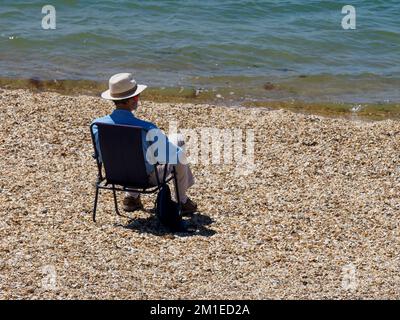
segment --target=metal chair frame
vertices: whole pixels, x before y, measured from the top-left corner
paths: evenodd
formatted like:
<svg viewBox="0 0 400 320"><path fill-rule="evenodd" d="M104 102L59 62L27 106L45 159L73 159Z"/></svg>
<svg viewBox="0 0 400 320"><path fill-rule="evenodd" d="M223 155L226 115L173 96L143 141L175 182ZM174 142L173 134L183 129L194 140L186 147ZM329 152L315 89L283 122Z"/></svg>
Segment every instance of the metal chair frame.
<svg viewBox="0 0 400 320"><path fill-rule="evenodd" d="M98 171L97 179L95 185L96 189L94 203L92 219L96 223L96 214L100 189L113 190L114 204L117 215L122 216L119 211L116 192L136 192L142 194L149 194L158 193L162 187L170 181L174 180L176 196L179 207L179 211L181 210L181 206L177 181L176 169L173 165L171 172L171 176L167 178L168 163L163 164L165 166L164 169L162 180L160 180L159 174L157 169L161 164L157 163L154 166L157 182L156 186L151 185L148 181L148 186L142 187L137 187L130 185L119 185L108 182L106 170L105 170L105 175L103 175L104 164L100 160L99 154L96 145L96 141L93 132L93 126L113 126L124 127L128 130L145 130L142 128L133 126L113 124L98 123L94 123L90 125L90 130L94 151L93 158L96 160ZM137 147L140 151L143 157L143 161L145 161L142 146L132 146L132 148Z"/></svg>

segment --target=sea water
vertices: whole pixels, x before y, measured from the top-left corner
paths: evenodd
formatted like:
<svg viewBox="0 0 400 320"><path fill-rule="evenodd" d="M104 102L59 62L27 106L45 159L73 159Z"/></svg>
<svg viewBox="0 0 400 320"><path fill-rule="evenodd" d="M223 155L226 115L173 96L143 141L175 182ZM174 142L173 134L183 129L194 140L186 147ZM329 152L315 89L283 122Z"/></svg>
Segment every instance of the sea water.
<svg viewBox="0 0 400 320"><path fill-rule="evenodd" d="M2 0L0 4L0 77L7 78L88 80L105 81L114 73L127 71L134 72L137 79L153 87L191 87L201 90L222 90L232 95L240 92L241 98L260 100L277 100L332 101L362 103L400 102L400 0L354 0L345 2L312 0L259 1L241 0L201 0L129 1L75 0L22 1ZM47 4L55 7L56 29L44 29L42 21L45 16L41 9ZM351 5L355 8L356 29L343 29L342 20L347 15L341 12L345 5Z"/></svg>

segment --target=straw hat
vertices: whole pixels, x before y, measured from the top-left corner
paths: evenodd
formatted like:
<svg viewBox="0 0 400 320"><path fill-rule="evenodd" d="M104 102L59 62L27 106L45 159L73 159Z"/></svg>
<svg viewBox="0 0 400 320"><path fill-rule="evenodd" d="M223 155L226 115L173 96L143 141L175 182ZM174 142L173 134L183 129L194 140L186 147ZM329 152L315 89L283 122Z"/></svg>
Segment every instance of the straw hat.
<svg viewBox="0 0 400 320"><path fill-rule="evenodd" d="M148 87L145 85L137 84L131 73L120 73L112 76L109 81L109 89L102 93L101 97L108 100L121 100L133 97L139 94Z"/></svg>

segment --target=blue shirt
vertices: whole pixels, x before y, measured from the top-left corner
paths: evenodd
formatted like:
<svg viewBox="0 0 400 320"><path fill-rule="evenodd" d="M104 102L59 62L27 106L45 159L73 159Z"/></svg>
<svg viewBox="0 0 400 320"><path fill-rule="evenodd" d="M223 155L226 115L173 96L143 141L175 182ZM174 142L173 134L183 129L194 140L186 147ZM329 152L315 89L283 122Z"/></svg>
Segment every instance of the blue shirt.
<svg viewBox="0 0 400 320"><path fill-rule="evenodd" d="M111 124L130 125L143 128L142 135L142 140L143 152L145 160L147 174L150 175L154 170L154 165L149 162L146 156L147 150L151 144L151 143L147 141L146 136L147 132L153 129L157 129L161 135L161 132L155 124L136 118L133 113L127 110L119 109L115 109L112 114L99 118L95 119L92 123L98 122L101 123ZM98 138L98 131L97 126L93 126L93 133L95 138L96 146L100 156L100 162L101 160L101 155ZM173 149L177 154L183 150L169 142L167 137L162 134L166 141L168 145L172 145L172 151Z"/></svg>

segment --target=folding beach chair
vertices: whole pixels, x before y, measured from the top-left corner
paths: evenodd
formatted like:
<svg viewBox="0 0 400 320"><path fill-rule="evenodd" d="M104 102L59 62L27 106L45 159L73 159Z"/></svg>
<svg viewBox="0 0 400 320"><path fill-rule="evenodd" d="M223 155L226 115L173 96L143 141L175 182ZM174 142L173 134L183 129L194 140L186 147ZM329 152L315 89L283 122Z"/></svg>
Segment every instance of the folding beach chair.
<svg viewBox="0 0 400 320"><path fill-rule="evenodd" d="M160 164L158 163L154 165L157 181L157 185L151 184L147 175L144 155L142 141L142 128L133 126L98 123L93 123L90 127L92 140L95 152L93 156L96 160L98 169L98 175L96 183L96 189L93 212L93 221L96 222L96 214L98 198L100 189L107 189L113 191L116 214L120 215L117 202L116 191L132 191L147 194L156 193L161 189L163 185L174 179L175 184L176 198L180 204L175 166L172 169L171 175L167 178L167 164L165 167L162 179L158 176L157 168ZM93 131L93 126L97 126L99 146L101 151L101 158L98 152ZM103 176L103 168L105 174Z"/></svg>

